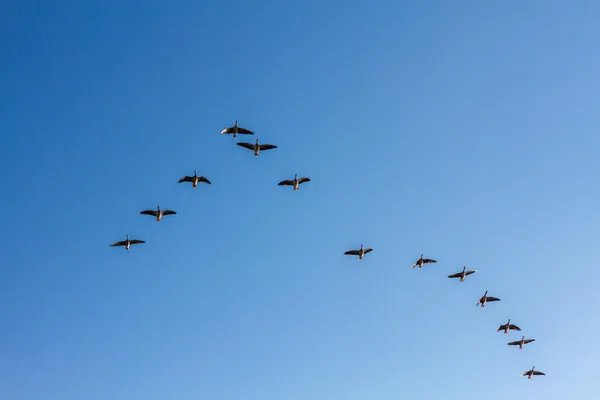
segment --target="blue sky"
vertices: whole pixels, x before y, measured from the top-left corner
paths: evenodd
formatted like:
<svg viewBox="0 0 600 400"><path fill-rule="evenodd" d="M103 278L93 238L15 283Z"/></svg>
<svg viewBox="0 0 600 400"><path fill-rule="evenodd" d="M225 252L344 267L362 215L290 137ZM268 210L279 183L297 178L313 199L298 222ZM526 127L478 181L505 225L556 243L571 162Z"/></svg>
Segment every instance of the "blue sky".
<svg viewBox="0 0 600 400"><path fill-rule="evenodd" d="M5 212L1 229L0 306L0 398L14 400L227 399L500 399L518 392L518 398L587 398L600 391L594 371L598 357L598 252L600 61L598 47L600 6L591 2L511 1L494 4L480 1L308 1L294 3L269 1L158 2L0 3L0 59L1 197ZM280 146L256 157L219 131L238 120L262 142ZM519 351L504 344L522 336L494 332L509 318L536 342ZM176 181L196 169L214 183L194 189ZM179 212L158 223L138 212L159 205ZM128 234L148 242L128 251L107 246ZM297 174L312 178L296 192L276 184ZM361 262L342 253L363 243L376 249ZM466 265L479 271L462 283L445 277ZM483 309L474 306L486 289L502 300ZM409 268L422 253L439 261L421 270ZM534 365L548 375L528 381L518 375Z"/></svg>

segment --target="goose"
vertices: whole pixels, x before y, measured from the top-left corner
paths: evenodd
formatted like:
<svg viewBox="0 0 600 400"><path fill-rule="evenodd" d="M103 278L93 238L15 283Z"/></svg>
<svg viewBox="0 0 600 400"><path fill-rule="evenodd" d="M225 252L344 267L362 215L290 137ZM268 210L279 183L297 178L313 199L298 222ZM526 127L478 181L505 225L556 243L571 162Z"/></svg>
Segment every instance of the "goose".
<svg viewBox="0 0 600 400"><path fill-rule="evenodd" d="M500 325L497 330L497 332L504 330L504 334L507 334L509 330L512 330L521 331L521 328L513 324L510 324L510 318L506 324L504 324Z"/></svg>
<svg viewBox="0 0 600 400"><path fill-rule="evenodd" d="M528 339L524 339L524 336L522 336L522 339L517 341L509 342L508 341L507 345L517 345L519 346L519 350L522 350L524 345L532 342L536 340L535 338Z"/></svg>
<svg viewBox="0 0 600 400"><path fill-rule="evenodd" d="M255 156L258 157L260 151L263 150L275 149L277 146L269 144L259 144L258 138L257 140L256 138L256 143L254 144L243 142L236 143L237 145L254 151Z"/></svg>
<svg viewBox="0 0 600 400"><path fill-rule="evenodd" d="M176 214L176 212L168 209L162 210L161 211L160 206L158 206L156 211L154 210L145 210L140 212L140 214L151 215L156 217L156 222L160 222L163 216Z"/></svg>
<svg viewBox="0 0 600 400"><path fill-rule="evenodd" d="M363 244L361 244L361 246L359 250L350 250L345 252L344 254L347 255L358 255L359 260L362 260L364 257L364 255L372 251L374 249L372 248L363 248Z"/></svg>
<svg viewBox="0 0 600 400"><path fill-rule="evenodd" d="M181 178L178 182L180 183L185 182L191 182L192 184L192 188L196 188L198 183L201 182L208 183L206 184L211 184L211 182L206 178L202 176L197 176L197 171L198 170L194 169L194 176L185 176Z"/></svg>
<svg viewBox="0 0 600 400"><path fill-rule="evenodd" d="M296 174L293 180L284 180L282 181L277 185L282 186L293 186L293 190L295 191L299 190L299 185L305 182L309 182L311 180L307 177L303 177L299 179L297 178L297 174Z"/></svg>
<svg viewBox="0 0 600 400"><path fill-rule="evenodd" d="M233 134L233 135L234 140L237 136L237 134L246 134L251 135L255 133L252 131L238 126L238 122L236 119L235 125L231 127L223 129L220 134Z"/></svg>
<svg viewBox="0 0 600 400"><path fill-rule="evenodd" d="M476 272L478 270L470 270L466 271L466 266L464 266L462 271L448 276L448 278L460 278L460 282L464 282L465 277Z"/></svg>
<svg viewBox="0 0 600 400"><path fill-rule="evenodd" d="M528 376L528 379L530 379L535 375L545 375L545 373L539 371L535 371L535 366L533 366L532 369L525 372L520 375L523 376Z"/></svg>
<svg viewBox="0 0 600 400"><path fill-rule="evenodd" d="M484 308L486 302L500 301L500 299L494 297L488 296L487 295L488 291L486 290L485 294L483 295L476 305L477 306L481 304L481 307Z"/></svg>
<svg viewBox="0 0 600 400"><path fill-rule="evenodd" d="M420 268L422 268L423 264L428 263L434 263L438 262L436 260L423 258L423 254L422 253L420 259L415 262L411 268L412 269L416 267L417 266Z"/></svg>
<svg viewBox="0 0 600 400"><path fill-rule="evenodd" d="M115 242L109 245L112 247L121 246L125 246L125 249L128 251L131 245L136 244L141 244L145 243L145 241L136 239L132 240L129 239L129 235L127 233L126 238L126 240L122 241Z"/></svg>

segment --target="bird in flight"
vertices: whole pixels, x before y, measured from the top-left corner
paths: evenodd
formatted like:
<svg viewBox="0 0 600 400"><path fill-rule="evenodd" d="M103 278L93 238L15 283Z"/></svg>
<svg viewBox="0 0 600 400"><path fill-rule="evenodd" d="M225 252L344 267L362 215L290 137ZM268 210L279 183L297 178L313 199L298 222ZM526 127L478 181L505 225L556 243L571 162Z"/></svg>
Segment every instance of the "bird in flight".
<svg viewBox="0 0 600 400"><path fill-rule="evenodd" d="M503 330L505 335L506 334L507 334L509 330L512 330L521 331L521 328L513 324L510 324L510 318L506 324L504 324L500 325L497 330L498 333L500 331Z"/></svg>
<svg viewBox="0 0 600 400"><path fill-rule="evenodd" d="M476 305L477 306L479 306L481 303L481 307L484 308L487 301L488 302L500 301L500 299L495 297L487 296L488 291L486 290L485 294L481 297Z"/></svg>
<svg viewBox="0 0 600 400"><path fill-rule="evenodd" d="M539 371L535 371L535 366L533 366L532 369L525 372L520 375L523 376L528 376L528 379L530 379L535 375L545 375L545 373Z"/></svg>
<svg viewBox="0 0 600 400"><path fill-rule="evenodd" d="M157 210L145 210L140 212L140 214L149 215L156 217L156 222L160 222L163 216L176 214L176 212L168 209L163 210L162 211L158 205Z"/></svg>
<svg viewBox="0 0 600 400"><path fill-rule="evenodd" d="M253 151L254 151L255 156L258 157L260 151L263 150L275 149L277 146L269 144L259 144L259 142L257 138L255 144L248 143L246 142L242 142L236 143L237 145Z"/></svg>
<svg viewBox="0 0 600 400"><path fill-rule="evenodd" d="M127 233L126 237L126 240L122 241L118 241L111 244L109 245L112 247L120 246L124 246L127 251L128 251L131 245L136 244L142 244L146 241L134 239L132 240L129 239L129 235Z"/></svg>
<svg viewBox="0 0 600 400"><path fill-rule="evenodd" d="M361 246L359 250L350 250L345 252L344 254L347 255L357 255L359 259L360 260L362 260L364 258L364 254L365 255L373 250L373 248L363 248L363 244L361 244Z"/></svg>
<svg viewBox="0 0 600 400"><path fill-rule="evenodd" d="M462 271L448 276L448 278L460 278L460 282L464 282L465 277L476 272L478 270L470 270L466 271L466 266L464 266Z"/></svg>
<svg viewBox="0 0 600 400"><path fill-rule="evenodd" d="M423 264L430 263L435 263L438 261L431 259L423 258L423 254L421 254L421 257L415 262L411 268L412 269L418 266L420 268L422 268Z"/></svg>
<svg viewBox="0 0 600 400"><path fill-rule="evenodd" d="M211 184L211 183L208 179L203 176L199 176L197 175L197 171L198 170L194 169L194 175L192 176L185 176L181 178L178 182L180 183L185 182L191 182L192 184L192 188L196 188L198 183L201 182L208 183L206 184Z"/></svg>
<svg viewBox="0 0 600 400"><path fill-rule="evenodd" d="M519 350L522 350L524 345L532 342L536 340L535 338L527 339L524 338L524 336L522 336L522 339L517 341L508 342L507 345L517 345L519 346Z"/></svg>
<svg viewBox="0 0 600 400"><path fill-rule="evenodd" d="M299 190L299 185L305 182L309 182L311 180L307 177L303 177L299 179L297 178L297 174L296 174L293 180L284 180L278 183L279 186L293 186L293 190L295 191Z"/></svg>
<svg viewBox="0 0 600 400"><path fill-rule="evenodd" d="M244 134L251 135L255 133L251 131L251 130L239 127L238 125L238 121L236 119L235 125L231 127L223 129L220 134L233 134L233 136L234 140L237 136L237 134Z"/></svg>

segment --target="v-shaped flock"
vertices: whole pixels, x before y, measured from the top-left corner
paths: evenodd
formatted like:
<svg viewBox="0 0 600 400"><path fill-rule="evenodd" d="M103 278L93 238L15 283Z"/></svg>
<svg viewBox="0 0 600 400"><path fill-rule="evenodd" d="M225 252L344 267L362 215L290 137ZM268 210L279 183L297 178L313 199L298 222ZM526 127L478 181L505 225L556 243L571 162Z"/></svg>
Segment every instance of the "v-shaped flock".
<svg viewBox="0 0 600 400"><path fill-rule="evenodd" d="M272 149L276 149L277 145L267 144L260 144L257 138L255 143L241 142L235 143L239 146L245 148L254 152L255 157L258 157L260 152ZM233 126L221 130L220 134L232 134L234 139L240 134L245 135L254 135L253 131L239 126L237 119ZM145 210L140 212L140 214L153 216L159 223L164 216L178 214L174 211L169 209L161 209L159 204L156 210ZM211 183L206 177L197 175L197 170L195 168L193 176L184 176L177 181L181 183L187 182L192 183L192 188L197 188L198 183L202 182L210 185ZM293 179L284 180L278 183L278 186L292 186L294 191L298 191L300 184L312 181L307 177L298 178L297 173ZM343 252L346 255L358 256L358 260L363 260L366 255L374 250L370 247L365 248L362 243L359 249L350 250ZM111 247L123 246L127 252L132 244L143 244L147 242L136 239L130 239L128 233L125 240L112 243ZM466 277L478 271L476 270L467 270L465 265L461 271L450 275L447 278L460 278L460 282L464 282ZM501 299L488 295L487 289L484 294L478 301L476 305L484 308L487 303L492 302L499 302ZM426 264L430 264L437 263L437 260L426 258L421 254L420 258L412 265L411 270L416 267L421 268ZM510 323L510 318L506 323L499 326L497 332L503 331L507 335L510 330L521 331L520 327ZM536 340L535 338L526 339L523 335L520 340L508 342L507 345L514 346L518 346L521 351L524 345L532 342ZM546 375L542 372L536 371L535 366L531 369L522 373L521 376L527 376L529 380L535 375Z"/></svg>

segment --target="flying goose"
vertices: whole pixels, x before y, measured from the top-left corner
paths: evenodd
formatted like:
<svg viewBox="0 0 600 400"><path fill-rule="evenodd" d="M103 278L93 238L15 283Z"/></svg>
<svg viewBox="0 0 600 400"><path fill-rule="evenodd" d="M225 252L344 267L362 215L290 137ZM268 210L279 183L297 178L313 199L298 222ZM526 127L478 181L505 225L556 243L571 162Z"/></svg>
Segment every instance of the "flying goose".
<svg viewBox="0 0 600 400"><path fill-rule="evenodd" d="M220 134L233 134L233 138L237 138L237 134L246 134L251 135L255 133L252 131L238 126L238 122L236 119L235 125L231 127L223 129Z"/></svg>
<svg viewBox="0 0 600 400"><path fill-rule="evenodd" d="M497 332L504 330L504 334L507 334L509 330L513 330L520 331L522 330L517 326L513 324L510 324L510 318L506 324L504 324L500 325L497 330Z"/></svg>
<svg viewBox="0 0 600 400"><path fill-rule="evenodd" d="M296 174L293 180L284 180L282 181L277 185L282 186L293 186L293 190L295 191L299 190L299 185L305 182L309 182L311 180L307 177L303 177L299 179L297 178L297 174Z"/></svg>
<svg viewBox="0 0 600 400"><path fill-rule="evenodd" d="M176 212L168 209L162 210L161 211L160 206L158 206L157 210L145 210L140 212L140 214L151 215L156 217L156 222L160 222L163 216L176 214Z"/></svg>
<svg viewBox="0 0 600 400"><path fill-rule="evenodd" d="M466 271L466 266L464 266L462 271L448 276L448 278L460 278L460 282L464 282L465 277L476 272L478 270L470 270Z"/></svg>
<svg viewBox="0 0 600 400"><path fill-rule="evenodd" d="M255 156L258 157L260 151L263 150L275 149L277 146L269 144L259 144L259 142L257 138L255 144L253 144L245 142L240 142L236 143L237 145L254 151Z"/></svg>
<svg viewBox="0 0 600 400"><path fill-rule="evenodd" d="M180 183L185 182L191 182L192 184L192 188L196 188L198 183L201 182L208 183L206 184L211 184L211 182L206 178L202 176L197 176L197 171L198 170L194 169L194 176L185 176L181 178L178 182Z"/></svg>
<svg viewBox="0 0 600 400"><path fill-rule="evenodd" d="M361 260L364 258L364 255L372 251L374 249L372 248L363 248L363 244L361 244L361 246L359 250L350 250L345 252L344 254L347 255L358 255L360 261Z"/></svg>
<svg viewBox="0 0 600 400"><path fill-rule="evenodd" d="M523 346L536 340L535 338L528 339L524 339L524 336L522 336L522 339L517 341L509 342L508 341L507 345L517 345L519 346L519 350L522 350Z"/></svg>
<svg viewBox="0 0 600 400"><path fill-rule="evenodd" d="M417 266L420 268L422 268L423 264L428 263L434 263L438 262L436 260L423 258L423 254L422 253L420 259L415 262L411 268L412 269L416 267Z"/></svg>
<svg viewBox="0 0 600 400"><path fill-rule="evenodd" d="M132 240L129 239L129 235L127 233L126 238L126 240L122 241L115 242L109 245L112 247L121 246L125 246L125 249L128 251L131 245L136 244L141 244L145 243L145 241L136 239Z"/></svg>
<svg viewBox="0 0 600 400"><path fill-rule="evenodd" d="M520 375L523 376L528 376L528 379L530 379L535 375L545 375L545 373L538 371L536 371L534 370L535 366L533 366L532 369L525 372Z"/></svg>
<svg viewBox="0 0 600 400"><path fill-rule="evenodd" d="M476 305L477 306L481 304L482 309L485 306L486 302L500 301L500 299L494 297L488 296L487 295L488 291L486 290L485 294L481 297Z"/></svg>

